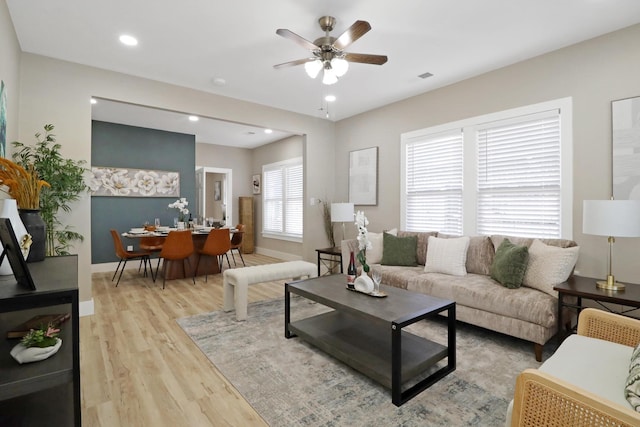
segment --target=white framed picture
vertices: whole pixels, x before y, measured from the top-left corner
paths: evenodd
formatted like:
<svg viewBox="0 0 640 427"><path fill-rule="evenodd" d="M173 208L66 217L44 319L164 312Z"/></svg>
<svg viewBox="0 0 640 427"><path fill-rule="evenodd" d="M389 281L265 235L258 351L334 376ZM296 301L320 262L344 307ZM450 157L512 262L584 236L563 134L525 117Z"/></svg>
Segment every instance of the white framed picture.
<svg viewBox="0 0 640 427"><path fill-rule="evenodd" d="M252 191L254 195L259 195L261 191L261 175L259 174L254 174L252 178Z"/></svg>
<svg viewBox="0 0 640 427"><path fill-rule="evenodd" d="M351 151L349 157L349 202L355 205L377 205L377 170L378 146L365 149Z"/></svg>

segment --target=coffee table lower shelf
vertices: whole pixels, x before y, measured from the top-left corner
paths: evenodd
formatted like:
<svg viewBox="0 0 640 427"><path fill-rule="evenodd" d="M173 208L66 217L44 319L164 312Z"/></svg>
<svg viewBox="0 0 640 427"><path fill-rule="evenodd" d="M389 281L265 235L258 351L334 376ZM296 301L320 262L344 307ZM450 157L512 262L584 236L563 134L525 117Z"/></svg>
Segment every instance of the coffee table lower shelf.
<svg viewBox="0 0 640 427"><path fill-rule="evenodd" d="M335 310L288 324L290 337L296 335L391 390L393 403L399 406L436 382L455 369L455 365L450 359L449 363L403 391L399 389L410 380L414 379L450 355L448 347L417 336L401 329L398 344L400 348L399 373L398 383L394 389L394 377L392 332L387 324L376 324L340 311Z"/></svg>

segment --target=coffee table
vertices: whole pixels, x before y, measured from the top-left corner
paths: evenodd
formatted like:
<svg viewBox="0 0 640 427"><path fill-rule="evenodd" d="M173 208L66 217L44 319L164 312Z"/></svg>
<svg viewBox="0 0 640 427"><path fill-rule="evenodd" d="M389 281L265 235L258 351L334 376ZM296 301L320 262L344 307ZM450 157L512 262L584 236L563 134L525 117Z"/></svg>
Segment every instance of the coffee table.
<svg viewBox="0 0 640 427"><path fill-rule="evenodd" d="M392 402L398 407L456 369L455 322L456 317L455 302L383 285L379 288L389 296L385 298L376 298L346 289L345 275L334 275L285 283L285 338L298 336L391 390ZM448 334L447 347L403 330L407 326L442 312L447 312ZM332 308L329 312L291 322L290 297L292 293ZM445 358L446 364L423 378L415 379Z"/></svg>

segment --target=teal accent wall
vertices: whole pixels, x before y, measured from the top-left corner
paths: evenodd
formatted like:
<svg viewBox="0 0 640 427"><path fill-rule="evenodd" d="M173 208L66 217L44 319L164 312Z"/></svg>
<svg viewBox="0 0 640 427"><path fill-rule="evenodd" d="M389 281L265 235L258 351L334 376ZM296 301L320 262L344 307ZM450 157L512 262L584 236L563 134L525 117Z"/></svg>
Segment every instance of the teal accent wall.
<svg viewBox="0 0 640 427"><path fill-rule="evenodd" d="M180 197L186 197L189 203L189 210L195 215L196 192L195 187L195 135L190 135L97 121L92 121L92 145L91 165L96 166L169 171L180 172ZM92 264L117 261L111 236L109 230L114 229L121 233L133 227L140 227L147 221L152 224L155 218L160 218L162 225L173 225L173 218L177 216L176 209L169 209L167 205L175 201L177 197L127 197L91 196ZM123 238L123 245L136 244L135 240Z"/></svg>

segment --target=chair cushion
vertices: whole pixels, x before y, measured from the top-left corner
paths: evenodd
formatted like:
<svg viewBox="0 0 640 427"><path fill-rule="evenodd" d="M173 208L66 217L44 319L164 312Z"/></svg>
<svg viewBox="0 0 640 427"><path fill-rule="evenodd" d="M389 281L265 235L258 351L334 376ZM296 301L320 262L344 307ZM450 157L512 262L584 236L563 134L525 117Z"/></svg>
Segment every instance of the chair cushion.
<svg viewBox="0 0 640 427"><path fill-rule="evenodd" d="M626 407L631 407L624 394L625 384L628 374L629 360L635 348L607 341L573 334L567 337L555 353L541 365L539 369L567 382L602 397Z"/></svg>

